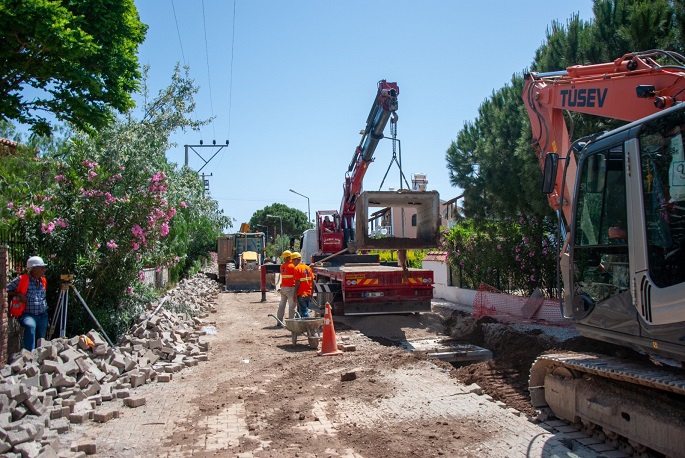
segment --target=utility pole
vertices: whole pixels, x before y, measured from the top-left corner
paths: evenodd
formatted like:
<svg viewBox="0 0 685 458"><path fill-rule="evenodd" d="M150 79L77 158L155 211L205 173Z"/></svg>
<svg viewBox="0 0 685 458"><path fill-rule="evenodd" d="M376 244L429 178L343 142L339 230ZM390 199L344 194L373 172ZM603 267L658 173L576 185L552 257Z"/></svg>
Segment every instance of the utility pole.
<svg viewBox="0 0 685 458"><path fill-rule="evenodd" d="M201 174L203 185L203 190L202 195L203 199L205 196L205 192L208 192L209 190L209 180L204 178L206 177L210 177L214 175L212 174L207 175L203 173Z"/></svg>
<svg viewBox="0 0 685 458"><path fill-rule="evenodd" d="M199 145L184 145L185 149L185 166L188 167L189 165L189 151L192 150L204 163L197 172L199 174L206 165L223 149L229 145L229 141L227 139L225 145L217 145L215 140L212 141L213 145L204 145L201 139ZM212 148L216 150L210 158L206 160L195 148ZM212 174L206 175L204 173L201 175L203 182L203 190L202 197L205 198L205 192L209 192L209 180L204 179L207 176L211 178Z"/></svg>

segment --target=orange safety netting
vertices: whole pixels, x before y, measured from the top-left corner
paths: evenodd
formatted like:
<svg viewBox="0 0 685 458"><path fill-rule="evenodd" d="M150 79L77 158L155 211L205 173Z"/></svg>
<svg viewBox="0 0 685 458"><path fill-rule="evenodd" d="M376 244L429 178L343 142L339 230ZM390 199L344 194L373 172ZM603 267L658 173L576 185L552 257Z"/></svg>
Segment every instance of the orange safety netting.
<svg viewBox="0 0 685 458"><path fill-rule="evenodd" d="M569 326L573 324L571 320L563 319L560 309L559 301L536 296L528 297L523 297L507 294L485 283L481 283L474 299L472 316L476 319L487 316L501 322L512 323L542 324L560 326Z"/></svg>

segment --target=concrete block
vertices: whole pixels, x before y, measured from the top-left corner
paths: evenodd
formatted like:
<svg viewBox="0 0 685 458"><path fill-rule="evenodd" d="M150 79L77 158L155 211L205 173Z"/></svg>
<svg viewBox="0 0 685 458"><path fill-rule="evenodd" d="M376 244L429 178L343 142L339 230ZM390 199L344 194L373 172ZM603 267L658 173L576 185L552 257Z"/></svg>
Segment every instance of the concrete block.
<svg viewBox="0 0 685 458"><path fill-rule="evenodd" d="M105 409L98 411L94 412L93 420L97 422L104 423L112 419L119 417L119 411L116 409Z"/></svg>
<svg viewBox="0 0 685 458"><path fill-rule="evenodd" d="M90 418L93 413L93 410L89 410L87 411L75 412L68 415L69 422L74 423L80 424L85 422Z"/></svg>
<svg viewBox="0 0 685 458"><path fill-rule="evenodd" d="M117 398L120 399L124 399L129 397L130 395L130 393L128 389L125 389L121 390L115 390L111 393Z"/></svg>
<svg viewBox="0 0 685 458"><path fill-rule="evenodd" d="M90 397L95 395L100 392L101 386L97 381L93 381L89 386L82 390L85 396Z"/></svg>
<svg viewBox="0 0 685 458"><path fill-rule="evenodd" d="M52 386L52 375L48 373L44 373L39 376L40 385L43 389L44 390L49 390Z"/></svg>
<svg viewBox="0 0 685 458"><path fill-rule="evenodd" d="M130 384L132 388L135 388L144 384L146 379L146 375L142 373L135 373L134 375L133 370L130 376Z"/></svg>
<svg viewBox="0 0 685 458"><path fill-rule="evenodd" d="M74 361L79 358L85 357L82 353L73 348L67 348L60 353L59 352L59 356L64 362ZM79 336L75 336L76 343L71 346L74 346L78 344Z"/></svg>
<svg viewBox="0 0 685 458"><path fill-rule="evenodd" d="M84 452L88 455L92 455L97 453L97 448L95 440L86 438L82 438L71 444L70 451L77 452Z"/></svg>
<svg viewBox="0 0 685 458"><path fill-rule="evenodd" d="M70 426L70 422L67 417L63 417L50 421L49 429L54 431L59 434L68 433Z"/></svg>
<svg viewBox="0 0 685 458"><path fill-rule="evenodd" d="M61 362L53 360L46 360L42 363L41 368L41 372L44 373L52 373L57 372L57 370L61 364Z"/></svg>
<svg viewBox="0 0 685 458"><path fill-rule="evenodd" d="M13 451L20 454L21 457L35 457L39 454L42 447L40 443L32 441L28 441L30 442L25 442L17 445L13 447Z"/></svg>
<svg viewBox="0 0 685 458"><path fill-rule="evenodd" d="M50 419L52 420L63 417L63 409L65 409L61 406L54 406L48 409Z"/></svg>
<svg viewBox="0 0 685 458"><path fill-rule="evenodd" d="M166 373L162 374L158 374L157 377L157 382L163 383L168 382L170 382L172 379L172 374L170 373Z"/></svg>
<svg viewBox="0 0 685 458"><path fill-rule="evenodd" d="M26 375L28 377L32 377L39 373L39 368L37 364L33 362L29 364L25 365L23 369L22 368L22 373Z"/></svg>
<svg viewBox="0 0 685 458"><path fill-rule="evenodd" d="M40 444L44 447L42 447L39 452L36 458L60 458L56 451L59 450L59 447L55 448L53 444ZM59 445L59 441L57 439L57 445Z"/></svg>
<svg viewBox="0 0 685 458"><path fill-rule="evenodd" d="M10 410L10 411L12 415L12 421L16 422L17 421L21 420L22 418L28 414L28 408L27 408L22 404L17 406Z"/></svg>
<svg viewBox="0 0 685 458"><path fill-rule="evenodd" d="M132 397L128 397L124 399L124 405L133 408L145 405L146 402L146 398L142 396L134 396Z"/></svg>
<svg viewBox="0 0 685 458"><path fill-rule="evenodd" d="M57 370L59 374L64 375L75 375L79 373L80 369L74 360L66 362L59 366Z"/></svg>
<svg viewBox="0 0 685 458"><path fill-rule="evenodd" d="M53 386L56 387L68 387L66 388L72 387L76 385L76 379L70 376L62 375L58 373L57 375L53 377Z"/></svg>
<svg viewBox="0 0 685 458"><path fill-rule="evenodd" d="M38 398L37 396L31 396L26 400L25 400L23 404L28 410L30 412L34 415L40 416L47 411L42 402Z"/></svg>
<svg viewBox="0 0 685 458"><path fill-rule="evenodd" d="M25 430L16 430L12 431L7 431L7 441L13 448L17 445L31 440L30 434Z"/></svg>

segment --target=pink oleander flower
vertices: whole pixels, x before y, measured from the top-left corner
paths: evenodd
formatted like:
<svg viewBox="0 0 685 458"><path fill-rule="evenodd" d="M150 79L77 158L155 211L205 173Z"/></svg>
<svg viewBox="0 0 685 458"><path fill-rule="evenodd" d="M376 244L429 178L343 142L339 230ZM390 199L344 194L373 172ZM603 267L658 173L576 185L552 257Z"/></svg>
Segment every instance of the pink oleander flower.
<svg viewBox="0 0 685 458"><path fill-rule="evenodd" d="M176 212L176 210L174 207L170 207L170 209L168 210L166 215L167 219L171 219L175 216Z"/></svg>
<svg viewBox="0 0 685 458"><path fill-rule="evenodd" d="M145 237L143 228L137 224L136 224L132 227L131 231L133 235L141 239Z"/></svg>
<svg viewBox="0 0 685 458"><path fill-rule="evenodd" d="M500 244L497 245L497 250L501 251L502 249L502 245Z"/></svg>
<svg viewBox="0 0 685 458"><path fill-rule="evenodd" d="M56 254L54 253L53 253L49 255L49 258L52 259L56 258Z"/></svg>
<svg viewBox="0 0 685 458"><path fill-rule="evenodd" d="M526 244L528 243L528 239L527 237L523 237L523 241L525 245Z"/></svg>
<svg viewBox="0 0 685 458"><path fill-rule="evenodd" d="M43 206L39 206L32 204L31 203L30 207L35 214L38 215L39 215L44 211L44 207Z"/></svg>
<svg viewBox="0 0 685 458"><path fill-rule="evenodd" d="M138 251L140 248L140 244L137 242L133 242L132 245L133 251Z"/></svg>
<svg viewBox="0 0 685 458"><path fill-rule="evenodd" d="M534 275L530 275L530 281L533 282L535 281L535 277Z"/></svg>
<svg viewBox="0 0 685 458"><path fill-rule="evenodd" d="M55 228L55 224L52 222L48 222L50 223L42 223L41 228L41 232L45 234L49 234L52 233Z"/></svg>
<svg viewBox="0 0 685 458"><path fill-rule="evenodd" d="M179 206L183 208L187 208L187 203L186 205L185 201L181 201L179 204Z"/></svg>
<svg viewBox="0 0 685 458"><path fill-rule="evenodd" d="M128 286L126 290L126 294L128 295L132 295L133 293L133 288L130 286Z"/></svg>
<svg viewBox="0 0 685 458"><path fill-rule="evenodd" d="M55 182L61 182L65 180L65 176L61 174L59 174L54 177Z"/></svg>
<svg viewBox="0 0 685 458"><path fill-rule="evenodd" d="M14 207L14 203L12 202L8 202L7 204L7 208L9 209L13 209Z"/></svg>
<svg viewBox="0 0 685 458"><path fill-rule="evenodd" d="M96 177L99 175L95 172L96 171L90 170L88 176L88 180L91 181Z"/></svg>
<svg viewBox="0 0 685 458"><path fill-rule="evenodd" d="M139 281L143 282L145 279L145 272L143 270L139 270L138 273L138 277Z"/></svg>
<svg viewBox="0 0 685 458"><path fill-rule="evenodd" d="M169 227L167 223L165 221L160 227L160 234L162 237L166 237L169 233Z"/></svg>
<svg viewBox="0 0 685 458"><path fill-rule="evenodd" d="M15 212L15 216L19 218L20 219L24 219L26 214L26 210L24 208L20 208Z"/></svg>
<svg viewBox="0 0 685 458"><path fill-rule="evenodd" d="M106 245L108 248L113 250L117 248L118 247L114 240L109 240Z"/></svg>

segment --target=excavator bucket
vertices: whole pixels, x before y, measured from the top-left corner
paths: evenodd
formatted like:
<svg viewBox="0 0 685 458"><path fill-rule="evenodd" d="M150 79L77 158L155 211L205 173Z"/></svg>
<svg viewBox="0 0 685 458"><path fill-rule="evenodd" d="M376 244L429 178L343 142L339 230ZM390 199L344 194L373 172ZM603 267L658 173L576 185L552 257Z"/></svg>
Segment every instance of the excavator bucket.
<svg viewBox="0 0 685 458"><path fill-rule="evenodd" d="M440 206L439 193L435 191L420 191L400 190L398 191L367 191L360 194L356 204L355 241L357 249L399 250L414 249L427 249L438 248L440 241Z"/></svg>

